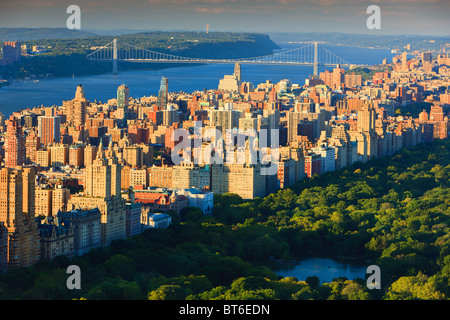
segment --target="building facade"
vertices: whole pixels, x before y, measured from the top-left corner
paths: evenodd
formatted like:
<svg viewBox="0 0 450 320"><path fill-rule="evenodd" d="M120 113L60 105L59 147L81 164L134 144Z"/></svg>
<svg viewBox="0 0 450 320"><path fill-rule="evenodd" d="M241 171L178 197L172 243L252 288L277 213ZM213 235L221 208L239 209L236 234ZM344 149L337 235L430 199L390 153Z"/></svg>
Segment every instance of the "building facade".
<svg viewBox="0 0 450 320"><path fill-rule="evenodd" d="M89 210L85 210L77 209L66 212L58 212L57 217L60 222L66 226L71 226L73 231L74 251L74 255L80 256L90 251L91 249L100 247L102 245L101 238L101 212L96 208Z"/></svg>
<svg viewBox="0 0 450 320"><path fill-rule="evenodd" d="M65 224L60 224L58 217L48 216L42 220L39 218L35 219L38 221L38 228L40 233L41 245L41 259L46 260L53 260L55 257L64 255L68 257L69 259L73 257L75 253L75 248L73 224L69 223Z"/></svg>

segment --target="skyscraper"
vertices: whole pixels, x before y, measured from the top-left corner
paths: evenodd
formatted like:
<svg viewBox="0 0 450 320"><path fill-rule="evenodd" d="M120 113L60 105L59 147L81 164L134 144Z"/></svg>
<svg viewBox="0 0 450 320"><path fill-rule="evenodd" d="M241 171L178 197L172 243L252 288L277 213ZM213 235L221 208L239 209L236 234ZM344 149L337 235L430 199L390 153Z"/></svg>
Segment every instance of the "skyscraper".
<svg viewBox="0 0 450 320"><path fill-rule="evenodd" d="M408 66L407 61L408 61L407 56L407 52L403 52L401 58L402 68L401 66L402 70L402 71L406 71L408 70Z"/></svg>
<svg viewBox="0 0 450 320"><path fill-rule="evenodd" d="M18 167L16 168L2 168L0 171L0 191L0 220L8 230L8 267L28 267L38 262L40 258L40 241L37 226L34 222L34 190L35 184L33 168L26 168Z"/></svg>
<svg viewBox="0 0 450 320"><path fill-rule="evenodd" d="M158 91L158 94L157 103L163 110L166 108L168 100L168 78L164 77L161 78L159 93Z"/></svg>
<svg viewBox="0 0 450 320"><path fill-rule="evenodd" d="M121 197L121 172L122 166L119 162L114 150L112 141L109 142L107 158L108 162L108 164L111 168L111 194L112 196Z"/></svg>
<svg viewBox="0 0 450 320"><path fill-rule="evenodd" d="M67 210L67 205L68 201L70 198L70 191L68 188L64 188L63 189L61 185L54 187L56 188L52 190L52 216L56 216L59 211L64 212L68 211Z"/></svg>
<svg viewBox="0 0 450 320"><path fill-rule="evenodd" d="M37 159L37 151L40 149L41 145L40 138L36 132L34 131L30 131L27 136L26 139L26 157L27 163L36 163Z"/></svg>
<svg viewBox="0 0 450 320"><path fill-rule="evenodd" d="M105 156L102 143L100 144L97 155L92 165L87 165L85 170L85 192L93 197L100 197L108 199L111 197L111 166L108 165L108 162Z"/></svg>
<svg viewBox="0 0 450 320"><path fill-rule="evenodd" d="M59 143L61 135L61 117L57 116L39 116L38 119L38 134L40 138L40 142L44 145L49 145L53 143Z"/></svg>
<svg viewBox="0 0 450 320"><path fill-rule="evenodd" d="M129 88L124 84L123 84L117 88L117 111L116 118L119 119L126 119L127 117L129 102Z"/></svg>
<svg viewBox="0 0 450 320"><path fill-rule="evenodd" d="M6 121L7 125L6 139L5 148L5 167L13 167L23 165L26 163L26 139L25 135L22 130L19 120L13 116L9 116L11 117Z"/></svg>
<svg viewBox="0 0 450 320"><path fill-rule="evenodd" d="M239 86L241 82L241 66L238 62L237 64L236 62L234 70L234 76L236 77L236 81L237 79Z"/></svg>
<svg viewBox="0 0 450 320"><path fill-rule="evenodd" d="M22 183L23 189L22 193L23 201L23 215L27 218L29 222L32 222L35 216L35 177L36 179L35 171L33 167L24 167L20 170L22 170Z"/></svg>
<svg viewBox="0 0 450 320"><path fill-rule="evenodd" d="M68 203L68 210L83 208L81 209L91 209L98 208L102 214L101 217L101 239L103 245L109 245L113 240L126 238L126 220L125 199L122 198L120 193L121 187L121 169L117 159L113 153L110 159L106 158L102 143L100 144L97 155L92 165L86 165L85 178L85 186L84 193L77 195L72 195Z"/></svg>
<svg viewBox="0 0 450 320"><path fill-rule="evenodd" d="M163 125L166 126L171 126L173 123L178 122L178 109L174 107L174 105L173 104L169 104L163 112Z"/></svg>
<svg viewBox="0 0 450 320"><path fill-rule="evenodd" d="M358 132L365 132L370 134L374 134L375 130L375 124L376 116L375 109L372 107L366 107L359 110L358 109L357 118L357 126Z"/></svg>
<svg viewBox="0 0 450 320"><path fill-rule="evenodd" d="M222 133L224 136L227 130L231 130L235 128L239 128L239 119L243 116L243 112L239 110L233 110L233 103L226 103L224 107L219 107L219 109L211 109L208 111L210 126L213 126L222 131Z"/></svg>
<svg viewBox="0 0 450 320"><path fill-rule="evenodd" d="M432 62L432 56L431 52L422 52L421 58L422 62L422 63L427 62Z"/></svg>
<svg viewBox="0 0 450 320"><path fill-rule="evenodd" d="M67 123L76 127L83 126L85 125L86 117L86 110L88 102L85 96L84 90L82 85L80 84L77 88L75 96L73 100L63 102L63 107L66 117L66 121Z"/></svg>

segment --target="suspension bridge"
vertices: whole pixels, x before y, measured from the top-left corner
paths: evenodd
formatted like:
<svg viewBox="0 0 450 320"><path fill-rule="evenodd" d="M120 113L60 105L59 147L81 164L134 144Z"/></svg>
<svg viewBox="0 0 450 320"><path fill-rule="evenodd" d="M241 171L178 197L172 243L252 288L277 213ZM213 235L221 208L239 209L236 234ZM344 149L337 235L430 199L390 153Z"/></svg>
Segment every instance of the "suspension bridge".
<svg viewBox="0 0 450 320"><path fill-rule="evenodd" d="M325 48L319 48L318 41L302 47L267 55L247 58L229 59L219 59L197 58L179 56L136 47L128 44L122 44L121 49L118 49L117 39L116 39L87 55L88 60L111 62L113 63L113 73L117 73L117 65L118 61L123 61L141 63L173 63L214 64L231 64L278 65L307 66L313 66L313 74L318 77L318 70L319 66L332 67L338 65L345 67L361 66L362 65L353 64L338 56Z"/></svg>

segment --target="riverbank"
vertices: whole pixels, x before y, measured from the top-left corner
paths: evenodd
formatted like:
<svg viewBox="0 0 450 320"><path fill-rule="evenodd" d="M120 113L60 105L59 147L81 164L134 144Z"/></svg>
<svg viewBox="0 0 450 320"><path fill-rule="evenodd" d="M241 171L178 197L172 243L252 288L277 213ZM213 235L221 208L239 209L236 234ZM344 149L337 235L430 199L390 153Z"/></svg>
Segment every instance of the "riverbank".
<svg viewBox="0 0 450 320"><path fill-rule="evenodd" d="M319 45L321 44L326 45L332 46L345 47L352 48L352 47L361 49L382 50L391 50L389 47L385 46L376 47L370 46L365 46L349 44L346 44L332 43L324 41L318 41ZM315 42L316 41L297 41L299 42L293 41L289 41L291 42L277 42L277 44L282 45L303 44L311 44Z"/></svg>
<svg viewBox="0 0 450 320"><path fill-rule="evenodd" d="M103 63L106 64L111 64L110 68L101 72L85 74L81 73L76 73L68 74L57 76L50 73L46 74L34 75L32 74L26 77L16 78L8 78L6 85L10 85L23 83L38 82L42 80L58 80L83 78L91 76L112 75L136 71L155 71L164 70L172 68L183 67L188 67L201 66L205 64L187 64L179 63L165 64L157 63L142 67L129 69L123 67L122 63L118 63L118 71L116 74L112 72L112 63Z"/></svg>

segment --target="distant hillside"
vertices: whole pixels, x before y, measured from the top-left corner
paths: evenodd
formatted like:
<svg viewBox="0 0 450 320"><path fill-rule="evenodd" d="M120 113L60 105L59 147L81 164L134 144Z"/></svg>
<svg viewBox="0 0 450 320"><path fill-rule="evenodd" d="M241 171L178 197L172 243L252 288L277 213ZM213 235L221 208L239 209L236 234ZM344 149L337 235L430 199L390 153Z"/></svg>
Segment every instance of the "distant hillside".
<svg viewBox="0 0 450 320"><path fill-rule="evenodd" d="M405 49L404 47L409 44L411 45L411 51L416 50L434 50L439 51L445 44L450 43L450 36L402 35L383 35L357 34L330 32L313 32L307 33L275 32L269 34L272 40L277 43L290 42L302 42L319 41L334 45L342 45L391 49L397 48L401 51Z"/></svg>
<svg viewBox="0 0 450 320"><path fill-rule="evenodd" d="M255 54L260 55L271 54L273 50L279 48L266 34L248 33L210 32L212 33L185 31L178 31L174 32L170 31L155 31L153 32L147 32L130 34L94 36L76 39L46 39L23 41L29 47L36 45L45 46L50 49L47 55L57 55L66 54L69 52L74 53L87 54L93 51L91 48L97 48L111 42L115 37L118 41L118 50L128 47L125 45L132 45L139 48L155 50L159 52L197 57L219 58L223 56L232 58L237 57L250 57Z"/></svg>
<svg viewBox="0 0 450 320"><path fill-rule="evenodd" d="M0 28L0 41L26 41L30 40L51 39L75 39L96 36L96 35L92 33L75 30L71 30L66 28Z"/></svg>

